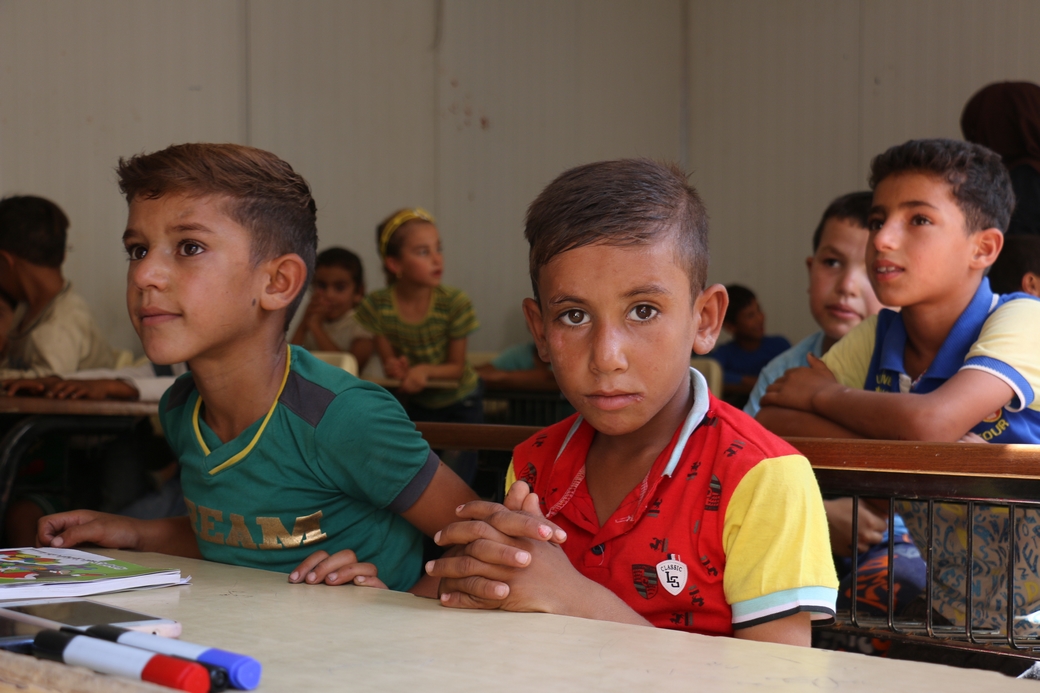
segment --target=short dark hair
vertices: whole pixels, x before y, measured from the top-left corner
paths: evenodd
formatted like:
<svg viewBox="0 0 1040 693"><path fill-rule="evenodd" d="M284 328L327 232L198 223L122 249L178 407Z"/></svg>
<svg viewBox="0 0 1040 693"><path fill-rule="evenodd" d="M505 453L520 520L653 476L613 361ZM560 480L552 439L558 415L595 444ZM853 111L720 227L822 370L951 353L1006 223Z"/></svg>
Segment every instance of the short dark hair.
<svg viewBox="0 0 1040 693"><path fill-rule="evenodd" d="M1005 238L1004 245L997 259L990 268L988 275L991 287L995 293L1003 294L1021 291L1021 282L1023 277L1030 272L1040 276L1040 236L1016 234Z"/></svg>
<svg viewBox="0 0 1040 693"><path fill-rule="evenodd" d="M69 222L67 216L55 203L42 197L28 196L10 196L0 199L0 248L35 265L55 268L61 266L64 260Z"/></svg>
<svg viewBox="0 0 1040 693"><path fill-rule="evenodd" d="M731 324L735 322L740 312L750 305L757 297L750 289L742 285L736 284L731 284L726 286L727 293L729 297L729 301L724 318L724 323Z"/></svg>
<svg viewBox="0 0 1040 693"><path fill-rule="evenodd" d="M869 191L863 191L845 194L833 200L825 210L814 232L812 240L812 248L814 253L818 250L827 220L834 219L850 222L866 230L869 213L872 206L873 194Z"/></svg>
<svg viewBox="0 0 1040 693"><path fill-rule="evenodd" d="M168 193L183 193L193 196L220 195L229 199L226 209L229 216L253 234L252 252L255 263L287 253L296 253L306 264L308 285L313 274L317 244L316 205L306 180L287 163L271 153L257 148L234 144L189 143L171 146L161 151L119 159L117 170L120 189L130 204L135 198L156 199ZM286 312L286 329L304 296L301 291Z"/></svg>
<svg viewBox="0 0 1040 693"><path fill-rule="evenodd" d="M529 266L534 295L537 300L539 271L555 256L580 247L596 244L621 246L646 244L663 235L674 235L679 263L687 272L694 297L704 288L709 260L707 212L697 192L687 181L687 177L678 167L642 158L591 163L567 170L550 183L531 204L526 215L525 236L530 245Z"/></svg>
<svg viewBox="0 0 1040 693"><path fill-rule="evenodd" d="M358 289L364 286L364 275L362 263L359 257L351 251L341 247L331 247L324 250L316 256L315 268L326 267L340 267L349 273Z"/></svg>
<svg viewBox="0 0 1040 693"><path fill-rule="evenodd" d="M912 172L936 175L946 182L964 216L968 233L990 228L1006 231L1016 202L1009 175L998 154L981 145L950 139L919 139L892 147L875 157L871 163L870 187L875 190L877 185L888 176L905 172Z"/></svg>

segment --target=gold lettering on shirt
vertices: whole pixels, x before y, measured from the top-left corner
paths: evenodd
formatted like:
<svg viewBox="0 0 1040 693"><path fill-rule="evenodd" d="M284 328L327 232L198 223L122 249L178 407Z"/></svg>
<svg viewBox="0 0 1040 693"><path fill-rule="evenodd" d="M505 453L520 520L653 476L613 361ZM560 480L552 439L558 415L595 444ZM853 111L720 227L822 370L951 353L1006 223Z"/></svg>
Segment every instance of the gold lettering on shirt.
<svg viewBox="0 0 1040 693"><path fill-rule="evenodd" d="M197 522L198 524L198 515L196 505L185 496L184 500L187 507L191 525L193 532L197 537L199 532Z"/></svg>
<svg viewBox="0 0 1040 693"><path fill-rule="evenodd" d="M324 540L328 536L320 529L320 521L323 514L321 510L310 515L296 518L293 533L294 537L302 536L302 545L306 545Z"/></svg>
<svg viewBox="0 0 1040 693"><path fill-rule="evenodd" d="M260 549L267 550L286 548L293 548L299 546L303 537L296 537L288 533L280 519L276 517L256 517L256 523L262 528L262 543Z"/></svg>
<svg viewBox="0 0 1040 693"><path fill-rule="evenodd" d="M242 515L231 513L229 517L231 522L231 528L224 543L229 546L237 546L249 549L258 549L254 540L253 540Z"/></svg>
<svg viewBox="0 0 1040 693"><path fill-rule="evenodd" d="M201 540L219 544L224 544L224 537L223 533L215 533L214 521L218 522L222 522L223 511L210 509L203 506L198 506L198 510L200 518L198 536Z"/></svg>
<svg viewBox="0 0 1040 693"><path fill-rule="evenodd" d="M322 517L322 510L311 515L296 518L292 534L288 533L280 519L276 517L256 517L256 523L262 528L263 538L260 548L266 550L285 548L292 548L317 542L325 539L327 535L320 529L320 521Z"/></svg>

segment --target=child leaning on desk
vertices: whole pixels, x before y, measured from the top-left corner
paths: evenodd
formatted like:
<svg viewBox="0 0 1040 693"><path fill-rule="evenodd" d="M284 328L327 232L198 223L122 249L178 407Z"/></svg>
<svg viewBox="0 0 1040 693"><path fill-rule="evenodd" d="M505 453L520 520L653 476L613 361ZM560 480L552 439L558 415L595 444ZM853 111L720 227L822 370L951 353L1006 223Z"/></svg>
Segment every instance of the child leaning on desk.
<svg viewBox="0 0 1040 693"><path fill-rule="evenodd" d="M875 157L871 164L872 207L868 220L867 263L877 298L893 308L861 322L811 367L790 370L767 389L758 418L772 431L785 435L857 438L1040 444L1040 365L1035 352L1040 339L1040 301L1027 293L994 294L985 273L1000 254L1015 198L1001 156L979 145L954 140L930 139L905 142ZM1011 528L1007 509L977 504L973 524L972 622L975 628L1007 627L1007 563L1015 570L1015 629L1019 635L1040 633L1040 577L1033 559L1040 547L1036 530L1040 516L1035 510L1022 510ZM896 505L919 548L924 552L932 535L932 607L945 619L962 627L965 621L968 524L966 505L935 503L934 526L930 535L928 502L903 500ZM1008 532L1016 532L1016 555L1007 560Z"/></svg>
<svg viewBox="0 0 1040 693"><path fill-rule="evenodd" d="M185 144L119 161L119 186L129 202L129 217L123 239L129 259L127 300L130 317L150 360L161 365L187 361L191 371L177 380L160 401L160 417L168 440L180 462L188 517L145 521L81 510L41 518L36 539L42 546L67 547L82 543L161 552L289 573L290 582L379 584L421 592L433 581L421 579L422 533L431 535L454 518L454 507L476 496L436 458L390 393L322 362L286 342L286 330L313 270L317 240L315 203L305 180L286 163L266 151L237 145Z"/></svg>
<svg viewBox="0 0 1040 693"><path fill-rule="evenodd" d="M441 603L451 606L550 612L742 638L809 645L811 620L832 620L837 586L821 495L807 460L744 413L712 397L702 376L689 367L690 352L707 353L716 341L728 300L723 286L704 287L708 261L706 210L680 170L640 158L591 164L564 172L540 194L528 211L526 226L534 298L523 301L524 312L542 358L551 362L561 390L579 413L517 445L508 476L517 478L503 506L485 502L470 503L459 514L465 521L449 525L435 538L441 545L464 545L461 553L429 563L427 572L441 579Z"/></svg>

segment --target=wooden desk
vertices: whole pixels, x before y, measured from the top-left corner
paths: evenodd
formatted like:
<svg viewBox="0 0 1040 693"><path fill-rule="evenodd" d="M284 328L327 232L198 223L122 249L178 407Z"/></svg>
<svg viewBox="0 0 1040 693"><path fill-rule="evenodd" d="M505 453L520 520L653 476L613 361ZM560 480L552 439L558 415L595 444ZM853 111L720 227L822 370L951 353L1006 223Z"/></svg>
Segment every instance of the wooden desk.
<svg viewBox="0 0 1040 693"><path fill-rule="evenodd" d="M439 389L452 390L459 388L459 380L452 380L432 379L427 381L426 389ZM399 379L383 377L365 378L365 379L389 390L395 390L400 387L402 381Z"/></svg>
<svg viewBox="0 0 1040 693"><path fill-rule="evenodd" d="M0 414L99 416L127 416L136 417L149 416L158 413L158 403L148 402L105 400L61 400L42 397L8 396L0 396Z"/></svg>
<svg viewBox="0 0 1040 693"><path fill-rule="evenodd" d="M1035 690L1035 683L1018 681L990 672L873 658L861 655L750 642L551 615L451 610L412 595L350 586L289 585L282 574L153 554L98 550L107 555L149 566L177 568L193 577L191 586L98 596L96 600L181 621L184 640L252 655L265 667L260 691L439 691L466 692L590 690L657 693L667 691L724 693L751 689L801 691L818 688L848 691L939 691Z"/></svg>

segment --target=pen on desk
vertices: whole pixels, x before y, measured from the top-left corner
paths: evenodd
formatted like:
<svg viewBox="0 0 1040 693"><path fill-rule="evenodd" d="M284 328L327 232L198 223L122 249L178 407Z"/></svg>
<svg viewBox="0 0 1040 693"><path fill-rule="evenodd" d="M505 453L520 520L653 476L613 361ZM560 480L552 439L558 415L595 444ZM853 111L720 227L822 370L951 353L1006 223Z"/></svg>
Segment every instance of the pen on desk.
<svg viewBox="0 0 1040 693"><path fill-rule="evenodd" d="M257 687L261 678L262 668L260 663L252 657L169 638L134 631L111 625L95 625L78 631L92 637L166 655L194 661L204 665L211 665L226 670L228 681L232 687L244 690L251 690Z"/></svg>
<svg viewBox="0 0 1040 693"><path fill-rule="evenodd" d="M46 629L40 631L34 638L33 653L37 658L55 660L66 664L82 666L101 673L123 676L193 693L207 693L210 688L210 673L200 664L86 636Z"/></svg>

